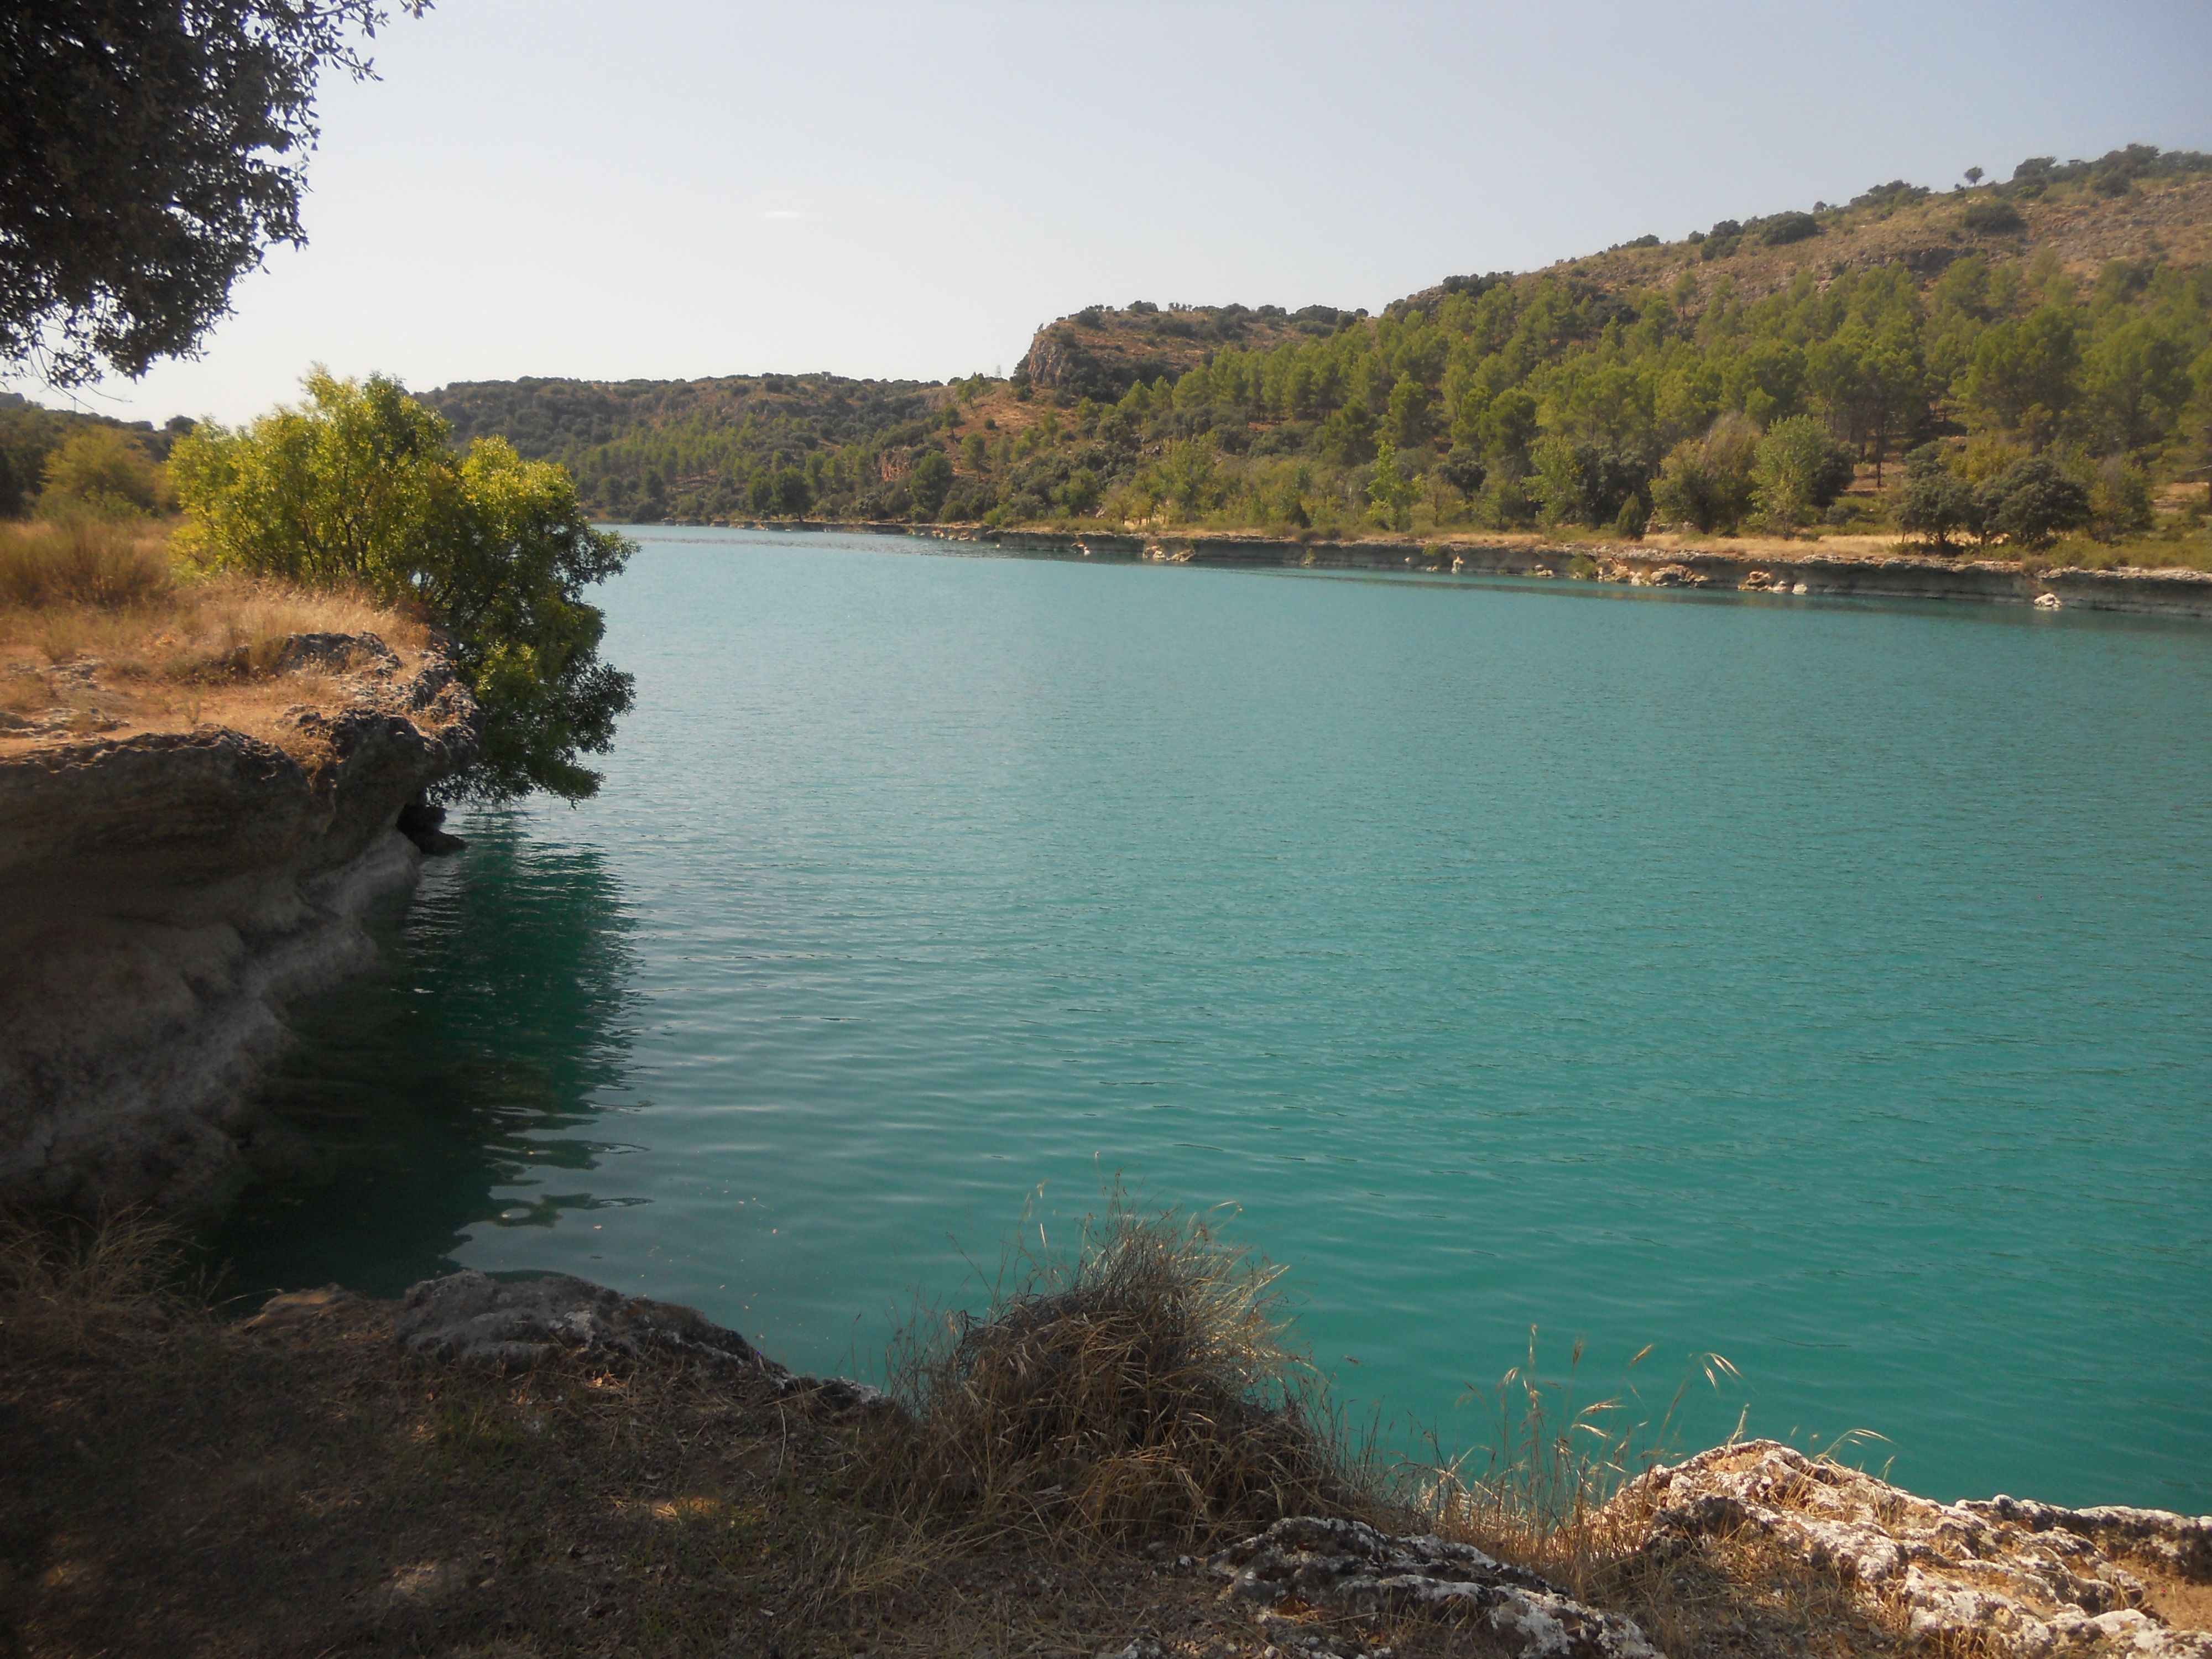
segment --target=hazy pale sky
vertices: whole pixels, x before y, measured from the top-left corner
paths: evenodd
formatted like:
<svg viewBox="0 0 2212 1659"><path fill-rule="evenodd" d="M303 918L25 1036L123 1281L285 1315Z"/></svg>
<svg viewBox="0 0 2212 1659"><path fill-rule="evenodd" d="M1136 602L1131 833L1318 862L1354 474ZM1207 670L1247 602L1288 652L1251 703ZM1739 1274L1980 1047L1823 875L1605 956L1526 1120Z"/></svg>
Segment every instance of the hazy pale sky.
<svg viewBox="0 0 2212 1659"><path fill-rule="evenodd" d="M1036 325L1096 301L1382 304L1451 273L1532 267L1634 237L1847 198L1894 176L1943 187L1973 164L2002 179L2027 155L2093 155L2127 141L2212 149L2212 5L2200 0L1951 4L1920 0L1861 3L1244 3L1233 0L444 0L422 21L396 20L374 47L380 82L325 82L304 251L279 250L241 285L200 357L82 396L82 406L159 421L177 411L237 420L293 395L307 364L395 374L411 387L520 374L669 378L771 370L931 379L1012 368Z"/></svg>

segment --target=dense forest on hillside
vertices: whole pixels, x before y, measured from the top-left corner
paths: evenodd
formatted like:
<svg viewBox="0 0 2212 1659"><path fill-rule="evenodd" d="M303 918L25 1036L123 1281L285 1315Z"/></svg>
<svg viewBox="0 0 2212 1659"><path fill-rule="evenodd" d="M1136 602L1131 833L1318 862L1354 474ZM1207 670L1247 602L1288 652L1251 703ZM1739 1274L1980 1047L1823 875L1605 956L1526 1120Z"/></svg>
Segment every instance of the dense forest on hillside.
<svg viewBox="0 0 2212 1659"><path fill-rule="evenodd" d="M455 443L488 435L505 436L526 459L558 460L574 476L584 495L605 512L643 519L726 517L745 513L793 514L813 505L817 491L800 501L787 477L775 490L776 475L818 455L915 447L940 425L945 389L922 383L854 380L819 374L729 377L682 382L635 381L605 383L546 379L453 384L421 398L453 423Z"/></svg>
<svg viewBox="0 0 2212 1659"><path fill-rule="evenodd" d="M2212 450L2212 156L2132 146L2090 162L2031 158L2005 183L1941 191L1894 180L1846 203L1720 223L1672 244L1650 234L1535 274L1456 277L1370 314L1330 307L1090 306L1042 330L1012 379L923 386L812 375L616 385L533 381L449 387L429 397L465 436L492 431L568 465L599 511L634 519L798 517L1410 532L1535 529L1635 536L1656 523L1711 533L1902 532L1936 545L2039 545L2069 534L2137 540L2156 531L2195 563Z"/></svg>

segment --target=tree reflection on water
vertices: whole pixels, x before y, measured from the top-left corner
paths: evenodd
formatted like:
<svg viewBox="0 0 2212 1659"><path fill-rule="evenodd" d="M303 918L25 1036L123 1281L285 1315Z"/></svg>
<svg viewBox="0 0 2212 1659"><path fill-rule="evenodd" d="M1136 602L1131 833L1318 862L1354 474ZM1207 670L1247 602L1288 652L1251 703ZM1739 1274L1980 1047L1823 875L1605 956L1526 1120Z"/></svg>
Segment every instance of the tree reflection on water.
<svg viewBox="0 0 2212 1659"><path fill-rule="evenodd" d="M392 1295L422 1277L448 1270L469 1230L485 1225L550 1225L562 1210L598 1207L584 1174L619 1145L590 1133L609 1111L629 1103L626 1075L635 961L618 884L597 848L552 841L527 816L482 816L467 826L469 850L429 866L411 901L392 900L368 920L381 954L370 972L292 1007L289 1021L300 1040L274 1069L255 1103L242 1175L203 1228L203 1242L233 1294L337 1281L373 1294Z"/></svg>

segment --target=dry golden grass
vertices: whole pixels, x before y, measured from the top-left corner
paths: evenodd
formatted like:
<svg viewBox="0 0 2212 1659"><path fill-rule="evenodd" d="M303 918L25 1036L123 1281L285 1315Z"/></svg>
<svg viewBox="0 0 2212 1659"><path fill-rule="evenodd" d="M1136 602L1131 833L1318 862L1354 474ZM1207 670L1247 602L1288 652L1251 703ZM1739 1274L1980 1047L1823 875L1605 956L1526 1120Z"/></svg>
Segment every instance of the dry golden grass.
<svg viewBox="0 0 2212 1659"><path fill-rule="evenodd" d="M167 525L86 517L59 523L0 523L0 710L29 719L66 707L73 715L58 734L0 732L0 753L101 730L185 731L205 725L240 730L278 744L304 761L315 758L315 742L281 714L292 705L325 705L337 690L325 676L272 673L287 638L296 633L330 632L377 634L410 665L429 643L424 623L351 590L309 590L269 580L197 571L173 557Z"/></svg>
<svg viewBox="0 0 2212 1659"><path fill-rule="evenodd" d="M167 603L175 585L175 573L167 550L167 530L139 521L105 520L88 515L63 521L0 524L0 608L35 611L78 606L109 611L124 611Z"/></svg>
<svg viewBox="0 0 2212 1659"><path fill-rule="evenodd" d="M38 1227L14 1219L0 1222L0 1302L19 1339L27 1336L39 1346L75 1353L84 1352L118 1321L134 1323L167 1318L192 1306L185 1269L185 1241L174 1228L137 1212L103 1218L96 1225L71 1222Z"/></svg>

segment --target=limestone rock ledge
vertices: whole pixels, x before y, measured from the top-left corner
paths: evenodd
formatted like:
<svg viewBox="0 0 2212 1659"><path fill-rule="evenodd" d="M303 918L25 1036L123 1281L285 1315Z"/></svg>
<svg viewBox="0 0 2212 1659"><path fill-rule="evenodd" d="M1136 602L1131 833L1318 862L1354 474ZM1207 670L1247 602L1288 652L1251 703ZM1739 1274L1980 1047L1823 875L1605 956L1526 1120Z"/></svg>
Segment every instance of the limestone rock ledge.
<svg viewBox="0 0 2212 1659"><path fill-rule="evenodd" d="M422 854L394 826L403 806L475 757L477 706L445 656L434 649L411 673L374 636L361 635L342 656L356 665L320 707L294 705L280 717L298 738L283 745L236 731L209 728L48 744L0 759L0 1202L86 1210L134 1204L175 1205L205 1194L234 1164L243 1103L263 1066L283 1045L284 1003L360 969L374 954L358 919L371 898L415 881ZM313 635L288 657L321 671L334 660L328 636Z"/></svg>
<svg viewBox="0 0 2212 1659"><path fill-rule="evenodd" d="M2196 1586L2212 1580L2212 1519L2116 1505L2075 1510L2006 1497L1943 1504L1915 1496L1857 1470L1812 1458L1776 1441L1755 1440L1724 1445L1638 1477L1613 1500L1616 1514L1644 1534L1643 1553L1662 1560L1696 1550L1703 1540L1755 1533L1804 1563L1837 1573L1863 1596L1901 1615L1913 1640L1937 1652L1966 1651L2036 1659L2212 1659L2212 1632L2174 1627L2158 1613L2146 1574L2153 1571Z"/></svg>

